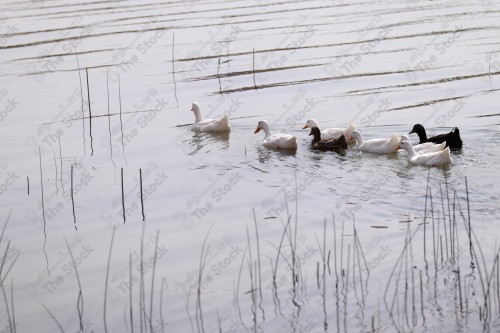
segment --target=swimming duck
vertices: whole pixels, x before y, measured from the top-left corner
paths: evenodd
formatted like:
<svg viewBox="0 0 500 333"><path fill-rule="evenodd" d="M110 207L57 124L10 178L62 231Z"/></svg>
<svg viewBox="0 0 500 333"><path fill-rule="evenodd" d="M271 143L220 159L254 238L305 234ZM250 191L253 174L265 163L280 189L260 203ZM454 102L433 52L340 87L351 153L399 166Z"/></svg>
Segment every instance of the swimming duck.
<svg viewBox="0 0 500 333"><path fill-rule="evenodd" d="M364 152L375 153L392 153L396 151L399 147L400 142L400 138L399 134L395 134L391 137L387 138L373 139L364 141L362 134L358 130L354 130L352 136L358 143L358 149Z"/></svg>
<svg viewBox="0 0 500 333"><path fill-rule="evenodd" d="M452 129L449 133L446 133L427 138L426 132L424 128L421 124L415 124L409 134L416 133L419 137L421 143L431 142L436 143L441 143L446 142L446 146L452 149L462 149L462 141L460 137L459 129L456 127Z"/></svg>
<svg viewBox="0 0 500 333"><path fill-rule="evenodd" d="M193 111L195 115L195 122L190 129L193 131L210 132L214 133L219 132L225 132L230 131L230 127L228 115L224 115L221 119L204 119L201 113L199 104L197 102L193 102L191 111Z"/></svg>
<svg viewBox="0 0 500 333"><path fill-rule="evenodd" d="M406 159L413 165L440 166L448 164L452 164L452 160L450 152L450 148L448 147L441 151L417 154L413 147L409 141L400 141L400 147L405 150L406 150L408 154Z"/></svg>
<svg viewBox="0 0 500 333"><path fill-rule="evenodd" d="M259 121L256 129L253 133L257 133L261 130L265 131L265 136L262 145L269 148L278 148L278 149L282 148L286 149L291 148L297 148L297 137L289 134L285 134L279 133L273 134L267 121L263 120Z"/></svg>
<svg viewBox="0 0 500 333"><path fill-rule="evenodd" d="M333 150L339 153L347 149L347 143L344 135L343 134L337 139L321 139L321 133L318 127L312 127L309 135L313 135L314 137L311 143L311 147L314 149L326 151L327 150Z"/></svg>
<svg viewBox="0 0 500 333"><path fill-rule="evenodd" d="M430 142L426 142L421 144L413 145L414 150L419 154L422 153L433 152L440 151L444 150L446 146L445 142L438 144ZM411 143L410 137L406 135L402 135L401 137L401 141L407 141Z"/></svg>
<svg viewBox="0 0 500 333"><path fill-rule="evenodd" d="M343 134L345 137L347 141L352 140L352 133L356 128L353 124L349 124L349 126L348 127L344 129L340 128L329 128L322 131L321 130L321 135L322 139L337 139ZM303 129L316 127L319 128L317 121L313 119L309 119L304 126Z"/></svg>

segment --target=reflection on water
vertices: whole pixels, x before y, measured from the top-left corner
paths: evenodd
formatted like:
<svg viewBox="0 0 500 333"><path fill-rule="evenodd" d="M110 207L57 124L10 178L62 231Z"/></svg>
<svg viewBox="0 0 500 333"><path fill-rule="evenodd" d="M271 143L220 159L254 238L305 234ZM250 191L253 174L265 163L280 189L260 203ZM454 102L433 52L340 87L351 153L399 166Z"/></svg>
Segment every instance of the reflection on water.
<svg viewBox="0 0 500 333"><path fill-rule="evenodd" d="M224 150L229 148L229 144L230 132L216 133L192 132L192 139L186 139L183 143L184 147L184 151L189 155L194 155L198 153L203 152L208 153L215 150Z"/></svg>
<svg viewBox="0 0 500 333"><path fill-rule="evenodd" d="M287 161L289 157L295 157L297 153L297 148L285 149L278 149L270 148L260 145L256 147L259 162L264 163L277 159L281 161Z"/></svg>

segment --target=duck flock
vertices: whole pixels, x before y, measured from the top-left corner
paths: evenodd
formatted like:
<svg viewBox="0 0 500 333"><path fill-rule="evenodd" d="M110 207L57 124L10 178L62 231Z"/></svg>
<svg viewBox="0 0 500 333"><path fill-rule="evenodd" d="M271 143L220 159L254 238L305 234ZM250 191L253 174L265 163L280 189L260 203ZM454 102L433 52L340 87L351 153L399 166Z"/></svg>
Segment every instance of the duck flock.
<svg viewBox="0 0 500 333"><path fill-rule="evenodd" d="M409 136L396 134L388 138L383 138L364 140L363 136L352 123L346 128L331 128L320 131L319 124L313 119L309 119L302 129L310 128L310 134L313 138L310 145L312 149L323 151L334 151L338 153L344 152L348 147L348 143L355 143L361 152L381 154L393 153L403 148L407 153L407 159L412 165L439 166L452 164L450 149L462 149L462 142L458 128L454 128L449 132L428 138L424 127L420 124L416 124L408 134L416 133L419 137L419 144L412 145ZM267 121L260 120L254 133L264 131L265 135L262 145L269 148L284 149L297 149L297 137L291 134L279 133L273 133ZM195 121L190 130L213 133L230 131L229 119L227 115L219 119L204 119L201 113L199 103L193 102L191 111L195 113Z"/></svg>

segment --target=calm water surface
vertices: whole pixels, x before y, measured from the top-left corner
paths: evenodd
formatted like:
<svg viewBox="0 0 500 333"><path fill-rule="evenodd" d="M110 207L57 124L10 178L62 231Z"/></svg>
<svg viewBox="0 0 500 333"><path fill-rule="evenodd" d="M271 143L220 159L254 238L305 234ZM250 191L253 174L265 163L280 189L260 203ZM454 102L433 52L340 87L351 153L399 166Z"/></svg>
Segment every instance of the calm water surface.
<svg viewBox="0 0 500 333"><path fill-rule="evenodd" d="M2 293L0 304L0 331L38 332L79 331L81 312L83 331L226 332L497 331L500 308L498 245L500 194L498 186L500 126L497 109L500 65L499 32L500 4L494 1L351 1L110 1L74 2L56 1L4 1L0 6L0 100L1 122L0 189L2 225L8 223L0 243ZM431 136L459 127L465 148L453 154L454 164L444 169L409 166L403 152L386 155L363 154L351 145L345 154L311 152L309 131L301 129L308 118L315 118L323 128L355 124L367 139L408 133L415 123L423 123ZM296 134L300 145L293 151L275 151L260 146L263 134L252 134L259 120L267 119L274 131ZM194 121L190 103L198 101L206 118L230 114L232 129L228 134L191 133L189 125Z"/></svg>

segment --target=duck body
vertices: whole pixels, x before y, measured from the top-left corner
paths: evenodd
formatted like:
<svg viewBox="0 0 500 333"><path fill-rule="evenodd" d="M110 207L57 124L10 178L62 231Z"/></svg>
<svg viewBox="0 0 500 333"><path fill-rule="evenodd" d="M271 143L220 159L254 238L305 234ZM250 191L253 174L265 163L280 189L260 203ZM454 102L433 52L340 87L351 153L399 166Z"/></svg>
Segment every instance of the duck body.
<svg viewBox="0 0 500 333"><path fill-rule="evenodd" d="M322 131L321 132L321 138L324 140L332 139L336 139L340 138L341 135L344 135L346 141L352 141L352 133L356 128L353 124L349 124L349 125L346 129L340 128L329 128ZM319 130L319 126L316 120L312 119L309 119L304 126L303 129L317 127Z"/></svg>
<svg viewBox="0 0 500 333"><path fill-rule="evenodd" d="M463 144L462 139L461 141L459 130L457 127L453 128L449 133L446 133L427 138L426 132L424 127L420 124L415 124L409 134L415 133L419 136L420 144L429 142L436 143L441 143L445 142L446 146L452 149L461 149Z"/></svg>
<svg viewBox="0 0 500 333"><path fill-rule="evenodd" d="M418 154L414 149L410 142L406 141L401 141L400 146L403 149L407 151L407 160L413 165L423 165L433 167L444 166L442 165L452 164L452 160L450 152L450 148L448 147L441 151L424 153Z"/></svg>
<svg viewBox="0 0 500 333"><path fill-rule="evenodd" d="M413 145L414 150L419 154L422 153L435 152L444 150L446 147L446 143L444 142L439 144L430 142L426 142L421 144ZM406 135L402 135L401 137L401 141L407 141L411 143L410 138Z"/></svg>
<svg viewBox="0 0 500 333"><path fill-rule="evenodd" d="M391 137L387 138L373 139L364 141L362 134L358 130L354 130L352 136L357 141L359 150L364 152L375 153L383 154L396 152L399 147L400 142L400 138L399 134L395 134Z"/></svg>
<svg viewBox="0 0 500 333"><path fill-rule="evenodd" d="M217 133L230 131L230 127L228 115L224 115L221 119L204 119L201 113L199 105L197 102L193 102L191 111L193 111L195 115L195 122L190 129L193 131L198 131L210 133Z"/></svg>
<svg viewBox="0 0 500 333"><path fill-rule="evenodd" d="M334 151L338 153L341 153L347 149L347 143L344 134L341 134L339 138L335 139L322 139L322 134L318 127L312 127L309 135L314 135L313 139L311 143L311 148L316 150L327 151Z"/></svg>
<svg viewBox="0 0 500 333"><path fill-rule="evenodd" d="M264 130L265 136L262 145L269 148L286 149L290 149L297 148L297 140L296 136L288 134L279 133L273 134L267 121L263 120L258 123L256 130L253 132L256 133L260 132L260 130Z"/></svg>

